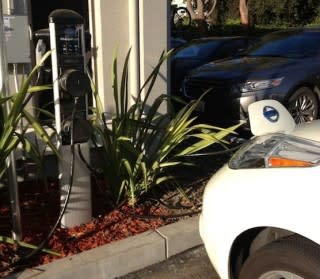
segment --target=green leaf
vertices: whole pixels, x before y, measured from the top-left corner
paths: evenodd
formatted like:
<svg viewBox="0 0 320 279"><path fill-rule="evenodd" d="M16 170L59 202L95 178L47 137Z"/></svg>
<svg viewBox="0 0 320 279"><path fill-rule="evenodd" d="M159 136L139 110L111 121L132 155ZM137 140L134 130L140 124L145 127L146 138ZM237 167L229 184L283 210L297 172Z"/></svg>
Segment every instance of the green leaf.
<svg viewBox="0 0 320 279"><path fill-rule="evenodd" d="M128 67L131 50L131 48L130 48L125 59L122 75L120 90L120 106L121 110L120 110L122 115L126 115L128 107L128 98L129 98L127 85L128 81Z"/></svg>
<svg viewBox="0 0 320 279"><path fill-rule="evenodd" d="M57 156L59 156L59 153L56 147L51 140L50 136L48 134L45 129L41 126L39 122L37 122L35 118L29 113L27 111L23 111L23 114L27 120L31 123L32 127L33 127L36 134L38 136L46 143Z"/></svg>
<svg viewBox="0 0 320 279"><path fill-rule="evenodd" d="M15 136L16 137L12 137L10 142L9 143L5 145L5 149L4 149L6 153L10 154L17 146L19 142L17 137Z"/></svg>
<svg viewBox="0 0 320 279"><path fill-rule="evenodd" d="M163 168L177 166L181 164L181 163L182 162L178 161L173 162L175 161L171 162L164 162L159 164L159 168Z"/></svg>
<svg viewBox="0 0 320 279"><path fill-rule="evenodd" d="M9 100L12 99L12 96L8 96L10 97L1 97L0 100L0 104L3 104Z"/></svg>
<svg viewBox="0 0 320 279"><path fill-rule="evenodd" d="M28 88L28 93L39 93L39 92L52 89L52 85L41 85L37 86L33 86Z"/></svg>
<svg viewBox="0 0 320 279"><path fill-rule="evenodd" d="M156 180L155 184L158 185L159 185L170 180L172 180L176 178L173 176L163 176L161 177L156 179Z"/></svg>
<svg viewBox="0 0 320 279"><path fill-rule="evenodd" d="M119 112L120 112L119 108L119 104L118 87L118 81L117 64L117 51L114 52L114 53L112 65L112 74L111 78L112 82L113 93L115 104L116 112L116 116L119 117Z"/></svg>
<svg viewBox="0 0 320 279"><path fill-rule="evenodd" d="M95 109L96 109L95 113L96 113L95 115L97 119L97 120L101 121L102 120L102 116L103 112L104 112L102 103L99 95L98 92L96 85L95 85L92 77L90 74L89 70L87 68L87 75L90 81L91 88L95 102Z"/></svg>
<svg viewBox="0 0 320 279"><path fill-rule="evenodd" d="M14 245L17 244L17 245L25 248L32 249L34 250L38 248L37 246L21 241L16 241L11 238L3 236L0 236L0 241L5 243ZM51 255L61 257L62 255L58 252L54 250L50 249L43 248L41 251Z"/></svg>
<svg viewBox="0 0 320 279"><path fill-rule="evenodd" d="M38 108L40 107L35 107L34 109L38 112L42 114L50 119L54 120L55 119L55 115L49 111L44 109Z"/></svg>

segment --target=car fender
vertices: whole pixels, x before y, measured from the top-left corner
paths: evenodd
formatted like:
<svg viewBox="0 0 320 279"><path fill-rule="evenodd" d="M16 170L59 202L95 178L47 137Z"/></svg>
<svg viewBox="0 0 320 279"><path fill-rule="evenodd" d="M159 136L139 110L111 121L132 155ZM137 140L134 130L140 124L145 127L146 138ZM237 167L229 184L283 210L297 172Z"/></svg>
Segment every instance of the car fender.
<svg viewBox="0 0 320 279"><path fill-rule="evenodd" d="M292 135L303 138L320 142L320 119L316 119L318 120L314 120L311 122L306 122L296 126L294 130L291 133Z"/></svg>
<svg viewBox="0 0 320 279"><path fill-rule="evenodd" d="M252 228L261 227L277 227L297 233L320 244L320 225L315 217L320 208L319 198L320 194L320 188L316 183L320 177L320 167L302 168L284 168L274 169L270 168L262 169L254 169L232 170L226 165L211 178L206 187L200 224L200 234L205 241L209 257L223 279L227 279L229 271L229 257L234 240L242 233Z"/></svg>

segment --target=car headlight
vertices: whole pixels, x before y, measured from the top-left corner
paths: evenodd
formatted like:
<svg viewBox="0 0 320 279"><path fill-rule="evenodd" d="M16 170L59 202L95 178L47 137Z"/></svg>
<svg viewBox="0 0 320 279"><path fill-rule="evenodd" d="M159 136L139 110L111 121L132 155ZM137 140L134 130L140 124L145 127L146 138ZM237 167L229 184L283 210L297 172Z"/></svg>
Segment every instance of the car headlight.
<svg viewBox="0 0 320 279"><path fill-rule="evenodd" d="M245 83L241 84L240 85L240 90L243 94L244 93L261 90L275 87L279 86L284 78L283 77L279 77L281 78L262 80L254 80L246 81Z"/></svg>
<svg viewBox="0 0 320 279"><path fill-rule="evenodd" d="M270 168L293 167L311 167L320 164L320 142L313 141L283 134L278 133L276 134L272 134L256 137L251 140L236 152L229 162L229 167L233 169L256 168Z"/></svg>

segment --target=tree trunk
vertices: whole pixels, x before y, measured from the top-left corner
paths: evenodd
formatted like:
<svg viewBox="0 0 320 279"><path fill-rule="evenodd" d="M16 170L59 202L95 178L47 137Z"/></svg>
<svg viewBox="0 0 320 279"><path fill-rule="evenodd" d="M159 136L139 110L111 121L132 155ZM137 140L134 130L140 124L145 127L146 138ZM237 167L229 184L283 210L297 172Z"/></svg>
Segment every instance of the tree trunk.
<svg viewBox="0 0 320 279"><path fill-rule="evenodd" d="M190 13L192 21L194 22L198 29L200 37L206 36L207 34L207 29L205 13L204 8L204 4L203 0L197 0L197 9L195 10L193 9L192 4L192 0L187 0L187 8Z"/></svg>
<svg viewBox="0 0 320 279"><path fill-rule="evenodd" d="M249 25L249 20L248 9L247 0L239 0L239 7L240 17L240 21L242 25L247 26Z"/></svg>
<svg viewBox="0 0 320 279"><path fill-rule="evenodd" d="M202 0L197 0L197 7L196 11L193 9L192 4L192 0L187 0L187 8L190 13L192 21L193 20L205 20L204 5L204 4Z"/></svg>
<svg viewBox="0 0 320 279"><path fill-rule="evenodd" d="M206 0L205 2L204 0L205 7L207 3L208 5L206 10L205 8L205 16L207 23L212 23L212 19L211 16L213 13L217 4L217 0Z"/></svg>

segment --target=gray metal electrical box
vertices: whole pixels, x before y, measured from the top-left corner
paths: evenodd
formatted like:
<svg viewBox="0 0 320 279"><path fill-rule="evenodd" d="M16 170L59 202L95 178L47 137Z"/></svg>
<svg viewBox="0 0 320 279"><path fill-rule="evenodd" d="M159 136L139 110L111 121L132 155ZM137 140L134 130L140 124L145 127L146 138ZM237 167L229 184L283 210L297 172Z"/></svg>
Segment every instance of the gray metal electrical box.
<svg viewBox="0 0 320 279"><path fill-rule="evenodd" d="M24 15L3 15L6 46L7 55L7 59L8 63L31 63L30 43L29 30L29 26L28 17Z"/></svg>

